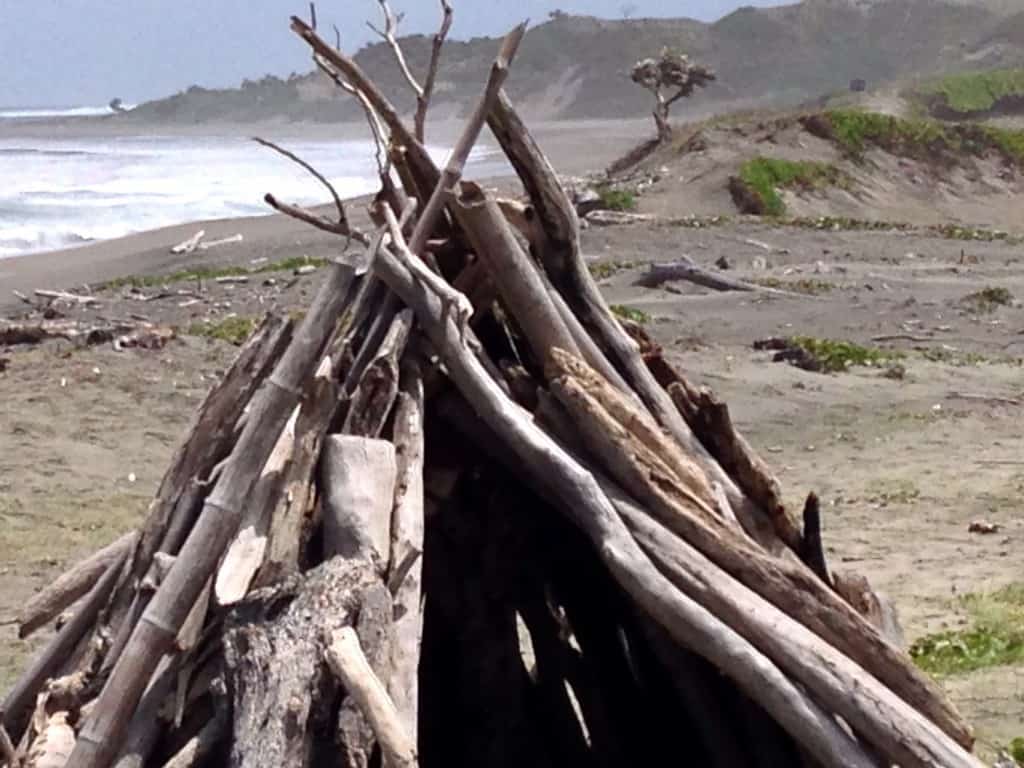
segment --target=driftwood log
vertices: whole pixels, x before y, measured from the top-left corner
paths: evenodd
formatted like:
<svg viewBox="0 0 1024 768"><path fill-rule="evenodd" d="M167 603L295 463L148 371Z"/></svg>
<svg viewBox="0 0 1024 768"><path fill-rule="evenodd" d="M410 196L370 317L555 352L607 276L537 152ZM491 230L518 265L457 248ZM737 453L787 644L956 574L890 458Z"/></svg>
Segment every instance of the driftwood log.
<svg viewBox="0 0 1024 768"><path fill-rule="evenodd" d="M298 18L291 22L322 72L360 101L378 145L382 191L368 208L374 231L356 230L328 180L290 151L262 142L300 164L331 191L335 219L266 197L277 210L365 247L362 255L332 262L300 324L268 316L200 408L140 527L71 569L24 608L20 630L37 632L71 605L73 613L3 699L0 756L10 767L31 755L64 755L74 768L185 766L594 766L663 762L667 753L688 764L977 768L970 727L900 648L882 600L862 577L829 569L821 511L812 494L801 520L784 507L779 480L732 423L726 403L681 375L642 330L614 317L583 262L576 209L502 87L525 28L507 35L446 167L438 169L423 145L426 115L452 10L446 1L422 85L413 74L395 34L398 18L383 0L384 36L418 102L413 127L356 62ZM518 175L527 201L510 205L463 177L467 158L486 123Z"/></svg>

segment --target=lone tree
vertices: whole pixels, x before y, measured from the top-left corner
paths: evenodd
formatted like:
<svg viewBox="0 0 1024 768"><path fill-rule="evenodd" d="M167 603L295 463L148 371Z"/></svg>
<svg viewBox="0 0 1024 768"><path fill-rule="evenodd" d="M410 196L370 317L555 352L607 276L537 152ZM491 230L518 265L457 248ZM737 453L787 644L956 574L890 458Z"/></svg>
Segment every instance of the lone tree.
<svg viewBox="0 0 1024 768"><path fill-rule="evenodd" d="M653 114L657 126L659 141L668 140L673 134L668 118L672 104L681 98L688 97L699 87L705 87L707 83L716 79L715 73L708 67L697 64L691 64L687 55L673 51L666 47L662 49L658 58L649 58L638 61L631 70L630 77L636 83L651 91L655 96L656 102Z"/></svg>

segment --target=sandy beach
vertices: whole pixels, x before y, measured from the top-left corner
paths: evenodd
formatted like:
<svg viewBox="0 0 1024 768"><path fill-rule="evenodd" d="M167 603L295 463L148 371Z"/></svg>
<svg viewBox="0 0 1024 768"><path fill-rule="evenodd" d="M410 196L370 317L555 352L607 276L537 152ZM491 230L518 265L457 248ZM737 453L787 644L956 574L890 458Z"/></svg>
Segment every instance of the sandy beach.
<svg viewBox="0 0 1024 768"><path fill-rule="evenodd" d="M921 229L871 231L817 230L739 217L704 226L656 221L583 230L583 247L610 301L640 312L653 336L696 383L710 385L730 404L737 424L777 472L792 507L811 489L823 497L827 551L834 566L863 572L895 601L909 643L929 633L966 625L971 619L957 595L990 593L1020 578L1016 556L1024 539L1018 504L1024 485L1017 448L1024 437L1019 416L1024 325L1019 302L976 312L964 299L997 283L1016 297L1024 296L1024 266L1019 245L1009 242L961 242ZM164 349L115 351L108 345L79 349L63 342L3 350L7 370L0 374L0 522L0 690L44 637L18 641L9 622L25 598L74 561L138 522L198 403L232 358L236 347L190 329L232 318L255 319L268 310L304 310L322 273L295 274L290 270L258 274L242 284L145 281L95 291L101 305L67 309L70 318L139 317L180 331ZM295 258L324 259L338 253L339 239L278 215L188 223L67 250L0 260L0 312L11 315L25 308L12 292L96 286L115 277L160 275L202 267L236 266L242 270ZM943 679L942 683L978 731L984 755L1017 734L1024 711L1021 670L1012 666ZM651 134L647 121L540 125L536 134L560 172L575 175L600 168ZM885 351L892 363L827 376L771 361L771 354L752 350L753 341L772 335L842 339ZM651 263L670 261L682 253L709 267L725 258L735 276L807 293L789 297L711 291L683 283L648 289L634 284ZM171 255L168 249L202 228L210 240L242 233L244 240L188 256ZM672 203L662 194L640 199L639 211L661 216ZM998 525L998 535L980 536L967 531L974 519ZM676 192L675 212L688 204L685 190ZM492 185L510 189L510 180L493 179Z"/></svg>

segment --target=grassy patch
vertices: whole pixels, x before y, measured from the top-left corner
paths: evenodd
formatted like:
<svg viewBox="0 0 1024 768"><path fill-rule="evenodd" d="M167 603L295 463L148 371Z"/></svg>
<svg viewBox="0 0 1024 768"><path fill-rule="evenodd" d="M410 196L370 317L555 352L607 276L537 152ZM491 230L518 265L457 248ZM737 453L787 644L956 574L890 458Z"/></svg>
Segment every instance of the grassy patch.
<svg viewBox="0 0 1024 768"><path fill-rule="evenodd" d="M775 277L761 277L752 279L751 282L765 287L797 293L812 295L819 295L830 292L836 287L834 283L822 280L809 278L803 278L795 280L785 280Z"/></svg>
<svg viewBox="0 0 1024 768"><path fill-rule="evenodd" d="M606 209L616 211L632 211L636 209L637 205L636 195L632 192L628 190L619 189L609 186L602 186L597 188L597 193L601 200L602 206Z"/></svg>
<svg viewBox="0 0 1024 768"><path fill-rule="evenodd" d="M806 161L795 161L759 156L745 162L740 168L738 178L746 188L753 200L759 203L760 211L756 210L744 211L772 216L781 216L785 210L785 206L777 190L789 188L814 189L844 184L846 180L845 175L836 167L826 163Z"/></svg>
<svg viewBox="0 0 1024 768"><path fill-rule="evenodd" d="M1016 165L1024 165L1024 132L994 127L971 124L947 124L932 120L905 119L854 109L839 109L826 112L812 123L810 119L804 121L805 127L819 134L825 133L855 158L861 157L869 147L874 146L894 154L924 161L945 163L949 165L961 162L965 156L981 156L990 151L998 152L1006 160Z"/></svg>
<svg viewBox="0 0 1024 768"><path fill-rule="evenodd" d="M944 631L921 638L910 647L910 654L920 668L934 675L955 675L990 667L1010 665L1024 662L1024 584L1015 584L992 593L966 596L959 601L971 618L971 624L965 629Z"/></svg>
<svg viewBox="0 0 1024 768"><path fill-rule="evenodd" d="M320 267L326 265L327 260L321 258L292 257L277 261L259 265L253 268L241 266L230 266L216 267L200 266L163 275L129 276L115 278L97 287L115 289L125 287L141 288L159 286L171 283L213 280L219 277L230 277L262 274L286 271L293 271L301 267L310 265Z"/></svg>
<svg viewBox="0 0 1024 768"><path fill-rule="evenodd" d="M990 286L962 297L960 303L971 312L982 314L994 312L998 307L1011 305L1013 301L1013 296L1009 290L1003 287L996 287Z"/></svg>
<svg viewBox="0 0 1024 768"><path fill-rule="evenodd" d="M1017 737L1012 740L1008 746L1008 751L1012 758L1020 765L1024 765L1024 737Z"/></svg>
<svg viewBox="0 0 1024 768"><path fill-rule="evenodd" d="M255 318L239 316L232 316L216 322L203 322L191 324L186 332L190 335L225 341L237 346L243 344L256 328L257 322Z"/></svg>
<svg viewBox="0 0 1024 768"><path fill-rule="evenodd" d="M964 115L991 110L1001 100L1008 97L1024 96L1024 69L1007 69L964 73L947 76L929 83L918 89L917 93L932 102L930 109L934 112L936 107L942 107Z"/></svg>
<svg viewBox="0 0 1024 768"><path fill-rule="evenodd" d="M854 366L880 366L900 357L899 353L863 346L850 341L824 339L802 336L790 338L792 344L803 349L818 361L823 372L842 372Z"/></svg>
<svg viewBox="0 0 1024 768"><path fill-rule="evenodd" d="M588 267L591 274L595 279L600 280L609 278L622 271L637 267L637 263L633 261L622 261L608 260L590 263Z"/></svg>
<svg viewBox="0 0 1024 768"><path fill-rule="evenodd" d="M610 306L611 311L619 317L642 325L650 322L651 316L647 313L634 307L616 304Z"/></svg>

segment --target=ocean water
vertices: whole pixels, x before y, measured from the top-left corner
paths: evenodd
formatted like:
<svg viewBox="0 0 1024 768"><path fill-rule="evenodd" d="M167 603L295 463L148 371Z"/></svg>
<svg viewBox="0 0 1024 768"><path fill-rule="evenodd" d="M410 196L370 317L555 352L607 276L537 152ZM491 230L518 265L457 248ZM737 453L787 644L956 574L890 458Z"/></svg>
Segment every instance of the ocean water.
<svg viewBox="0 0 1024 768"><path fill-rule="evenodd" d="M194 220L268 214L272 212L262 198L269 191L282 200L308 206L329 201L329 194L313 177L286 158L245 138L147 135L103 138L83 137L38 138L38 128L19 138L15 123L60 115L103 114L106 108L66 110L0 110L0 172L0 258L66 247ZM367 141L280 140L280 144L310 163L329 179L343 198L377 190L373 143ZM467 174L482 177L503 173L506 166L497 153L481 146L471 156ZM431 154L443 163L448 148L430 147Z"/></svg>

